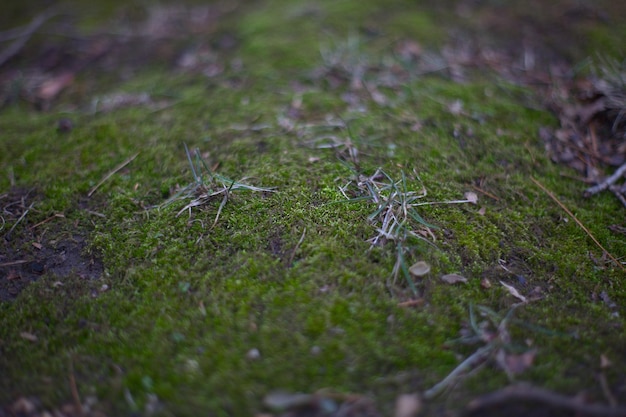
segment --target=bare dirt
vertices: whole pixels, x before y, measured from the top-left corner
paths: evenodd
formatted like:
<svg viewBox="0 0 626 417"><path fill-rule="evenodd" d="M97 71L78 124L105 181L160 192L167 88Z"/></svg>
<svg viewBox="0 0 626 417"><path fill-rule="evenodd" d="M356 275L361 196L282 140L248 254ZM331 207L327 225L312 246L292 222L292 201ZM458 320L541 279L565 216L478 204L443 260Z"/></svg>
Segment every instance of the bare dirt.
<svg viewBox="0 0 626 417"><path fill-rule="evenodd" d="M103 271L102 261L87 251L88 232L73 227L63 215L54 215L36 224L30 220L29 213L38 197L34 190L15 189L0 196L4 222L15 226L6 231L2 238L3 249L0 255L0 301L12 300L29 284L48 274L56 280L56 285L63 285L64 278L73 275L85 280L94 280L100 277Z"/></svg>

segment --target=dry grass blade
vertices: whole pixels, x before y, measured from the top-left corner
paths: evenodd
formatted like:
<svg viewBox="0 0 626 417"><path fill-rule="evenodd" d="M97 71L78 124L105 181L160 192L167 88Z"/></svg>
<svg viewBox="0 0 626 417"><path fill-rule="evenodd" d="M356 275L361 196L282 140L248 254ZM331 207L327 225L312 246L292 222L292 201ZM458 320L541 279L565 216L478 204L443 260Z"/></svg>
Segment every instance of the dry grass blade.
<svg viewBox="0 0 626 417"><path fill-rule="evenodd" d="M139 152L138 152L120 164L111 171L104 176L101 181L97 184L88 192L87 196L90 197L93 195L100 186L116 173L122 169L136 158L139 154Z"/></svg>
<svg viewBox="0 0 626 417"><path fill-rule="evenodd" d="M538 181L531 176L531 180L554 201L558 204L560 208L564 210L577 224L594 242L603 252L607 254L610 259L619 267L624 271L626 271L626 267L614 257L611 253L606 250L588 229L584 225L554 194Z"/></svg>
<svg viewBox="0 0 626 417"><path fill-rule="evenodd" d="M376 246L382 246L389 242L394 242L396 247L396 261L391 275L395 280L400 272L404 276L409 287L416 294L417 290L410 274L406 257L415 247L415 242L422 241L434 246L433 242L424 236L428 236L435 240L431 228L436 230L437 226L427 223L415 209L418 200L426 196L426 191L423 185L420 193L409 190L407 177L403 172L400 180L395 180L382 169L378 168L371 176L357 174L357 178L339 189L346 198L348 202L369 201L377 207L367 218L375 227L376 235L369 239L370 249ZM351 187L354 198L349 198L347 193ZM420 228L419 233L415 229L415 222ZM421 185L419 178L416 173L415 177Z"/></svg>

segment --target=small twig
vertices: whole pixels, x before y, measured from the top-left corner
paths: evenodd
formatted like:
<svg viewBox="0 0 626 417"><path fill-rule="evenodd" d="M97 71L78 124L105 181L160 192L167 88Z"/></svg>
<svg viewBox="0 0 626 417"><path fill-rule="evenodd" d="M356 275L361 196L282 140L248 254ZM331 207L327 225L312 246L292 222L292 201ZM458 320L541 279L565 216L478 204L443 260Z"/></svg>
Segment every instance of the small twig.
<svg viewBox="0 0 626 417"><path fill-rule="evenodd" d="M400 302L396 305L399 307L407 307L420 306L424 304L424 299L420 298L418 299L412 299L402 302Z"/></svg>
<svg viewBox="0 0 626 417"><path fill-rule="evenodd" d="M73 361L70 356L69 362L70 368L69 377L70 389L72 397L78 412L79 417L85 415L83 407L81 403L75 379Z"/></svg>
<svg viewBox="0 0 626 417"><path fill-rule="evenodd" d="M477 411L489 408L496 408L500 406L509 404L514 401L526 403L534 402L542 404L553 408L572 411L577 415L581 415L601 417L622 417L626 415L626 407L613 407L600 404L583 404L579 398L566 396L540 388L524 384L510 386L483 396L470 402L467 407L467 414L476 414Z"/></svg>
<svg viewBox="0 0 626 417"><path fill-rule="evenodd" d="M57 14L57 10L49 9L38 15L22 30L12 30L4 33L4 40L15 39L15 41L0 53L0 67L3 65L19 52L34 33L49 19Z"/></svg>
<svg viewBox="0 0 626 417"><path fill-rule="evenodd" d="M23 264L28 262L30 261L24 260L17 260L19 261L14 261L3 263L0 264L0 267L6 267L18 265Z"/></svg>
<svg viewBox="0 0 626 417"><path fill-rule="evenodd" d="M626 271L626 267L619 262L613 255L606 250L587 228L576 217L555 195L539 182L535 179L531 177L531 180L540 188L568 214L578 225L582 229L586 232L586 233L602 251L607 254L609 258L615 262L623 271ZM626 167L626 164L623 166Z"/></svg>
<svg viewBox="0 0 626 417"><path fill-rule="evenodd" d="M626 163L622 164L612 175L606 178L598 184L585 190L584 195L585 197L589 197L602 191L608 188L612 185L623 176L626 171Z"/></svg>
<svg viewBox="0 0 626 417"><path fill-rule="evenodd" d="M28 230L32 230L43 224L44 224L56 218L65 218L64 214L61 213L57 213L52 216L28 228L30 229Z"/></svg>
<svg viewBox="0 0 626 417"><path fill-rule="evenodd" d="M448 376L431 388L423 393L423 399L432 399L445 389L445 388L453 383L464 373L469 371L487 359L491 354L496 346L494 343L490 343L480 348L473 354L467 358L451 372Z"/></svg>
<svg viewBox="0 0 626 417"><path fill-rule="evenodd" d="M132 156L116 167L106 175L104 177L98 184L91 189L87 195L89 197L91 197L100 186L105 182L112 176L131 162L139 155L139 152Z"/></svg>
<svg viewBox="0 0 626 417"><path fill-rule="evenodd" d="M292 264L295 257L296 253L300 246L303 242L306 234L306 228L304 228L303 232L299 240L293 250L289 259L288 265L290 265Z"/></svg>
<svg viewBox="0 0 626 417"><path fill-rule="evenodd" d="M106 215L103 215L105 214L90 210L86 210L87 213L89 214L103 218L106 218Z"/></svg>

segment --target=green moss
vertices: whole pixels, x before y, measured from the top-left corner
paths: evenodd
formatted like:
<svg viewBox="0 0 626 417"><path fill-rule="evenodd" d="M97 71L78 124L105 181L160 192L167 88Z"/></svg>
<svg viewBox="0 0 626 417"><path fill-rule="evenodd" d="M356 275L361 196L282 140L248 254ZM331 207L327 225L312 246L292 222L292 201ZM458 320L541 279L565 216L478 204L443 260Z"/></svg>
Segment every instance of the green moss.
<svg viewBox="0 0 626 417"><path fill-rule="evenodd" d="M384 105L374 102L367 90L350 91L348 85L335 86L311 74L328 64L319 53L320 45L344 45L347 57L378 63L394 59L383 46L392 38L425 36L436 25L427 14L403 11L404 2L369 7L351 2L298 3L277 1L242 9L235 29L244 68L210 78L180 76L156 68L116 87L115 91L148 92L173 99L171 106L159 111L141 107L121 109L105 114L86 111L39 113L17 106L0 113L0 188L36 188L35 209L15 231L26 235L27 228L59 212L66 218L36 228L34 237L53 240L71 232L85 235L91 243L87 251L102 257L105 271L98 280L46 274L25 289L15 301L0 304L0 405L24 394L40 396L48 408L72 399L67 379L71 362L81 396L96 395L101 409L114 416L141 410L154 393L172 415L248 415L261 409L262 396L275 389L310 392L326 387L341 392L369 393L388 411L398 391L426 390L453 369L474 347L442 347L469 321L469 305L486 305L504 315L515 301L498 281L514 285L526 296L536 288L542 298L518 309L512 333L517 344L529 340L540 350L535 365L519 378L571 393L593 385L590 370L596 370L600 354L605 354L618 370L624 368L623 336L625 293L618 268L589 259L601 259L601 252L579 227L530 180L535 177L570 207L612 254L626 253L626 244L607 229L624 210L609 195L582 201L580 185L560 175L562 168L551 164L536 137L539 127L556 123L550 114L527 105L535 99L529 90L484 76L462 85L437 77L410 77L400 86L379 87L390 100ZM428 190L424 201L442 203L417 207L420 214L435 226L436 248L416 243L409 249L407 263L425 259L433 266L430 276L415 282L424 301L412 309L397 304L413 296L402 277L390 277L397 256L392 245L370 249L368 241L377 231L367 218L377 207L366 202L346 203L340 189L357 175L338 150L317 147L325 135L358 148L360 174L371 175L380 166L394 179L408 174L410 191ZM182 144L201 150L208 165L225 176L276 190L271 193L233 192L213 227L221 198L177 215L187 202L156 208L182 187L194 181ZM438 404L465 404L469 397L506 384L504 373L493 367L480 371L481 384L470 379ZM382 30L379 40L366 34L353 43L345 40L371 21ZM138 157L102 184L90 199L86 194L120 163L138 152ZM440 282L440 275L460 272L469 283L454 287ZM293 126L279 124L299 96L302 100ZM68 134L56 133L56 120L71 116L76 127ZM468 191L479 192L479 204L448 204ZM381 75L373 69L364 78L374 86L381 82ZM618 305L612 309L598 297L602 290ZM328 125L330 119L346 121L349 130ZM353 93L362 108L351 106L345 93ZM459 99L463 111L450 112L449 105ZM435 45L442 37L440 28L429 38ZM36 343L20 336L23 331L37 336ZM261 354L256 361L247 355L254 348ZM9 217L4 231L16 221Z"/></svg>

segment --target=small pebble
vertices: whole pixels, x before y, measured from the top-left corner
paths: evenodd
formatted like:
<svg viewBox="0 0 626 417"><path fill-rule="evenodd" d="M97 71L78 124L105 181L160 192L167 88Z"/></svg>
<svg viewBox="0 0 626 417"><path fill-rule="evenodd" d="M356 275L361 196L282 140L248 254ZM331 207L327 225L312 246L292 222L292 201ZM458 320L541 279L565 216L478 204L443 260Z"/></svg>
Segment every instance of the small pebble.
<svg viewBox="0 0 626 417"><path fill-rule="evenodd" d="M246 354L246 358L250 360L256 360L260 359L261 355L260 351L256 348L252 348L254 349L250 349Z"/></svg>
<svg viewBox="0 0 626 417"><path fill-rule="evenodd" d="M66 118L63 118L58 120L57 125L57 131L60 133L66 133L70 132L73 128L73 123L70 119Z"/></svg>
<svg viewBox="0 0 626 417"><path fill-rule="evenodd" d="M44 273L45 268L44 264L34 261L36 262L31 262L29 265L30 272L40 275Z"/></svg>

